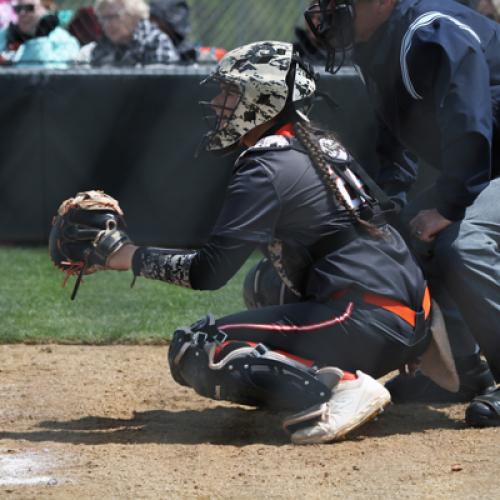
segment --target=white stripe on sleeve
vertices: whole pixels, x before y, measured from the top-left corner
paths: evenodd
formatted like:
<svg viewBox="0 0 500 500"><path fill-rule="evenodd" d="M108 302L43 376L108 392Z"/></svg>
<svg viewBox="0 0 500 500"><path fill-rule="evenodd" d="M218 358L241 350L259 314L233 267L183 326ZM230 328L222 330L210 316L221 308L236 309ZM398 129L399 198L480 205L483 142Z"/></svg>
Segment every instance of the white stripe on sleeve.
<svg viewBox="0 0 500 500"><path fill-rule="evenodd" d="M435 20L442 19L448 20L455 24L458 28L463 30L468 33L480 44L481 44L480 36L469 26L463 23L451 16L435 11L431 11L419 16L409 27L402 40L400 55L400 62L403 81L405 87L409 94L416 100L421 100L422 96L417 93L410 78L407 60L407 56L411 48L413 36L418 29L432 24Z"/></svg>

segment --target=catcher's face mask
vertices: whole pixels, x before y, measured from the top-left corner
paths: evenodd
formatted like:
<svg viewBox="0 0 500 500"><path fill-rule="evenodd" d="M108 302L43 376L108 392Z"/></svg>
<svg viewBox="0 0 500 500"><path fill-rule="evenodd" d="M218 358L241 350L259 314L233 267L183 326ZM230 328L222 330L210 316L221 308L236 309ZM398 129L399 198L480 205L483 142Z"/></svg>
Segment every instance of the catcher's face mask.
<svg viewBox="0 0 500 500"><path fill-rule="evenodd" d="M345 61L346 51L353 46L355 33L354 24L355 15L354 0L319 0L305 11L304 15L309 28L320 43L327 48L328 54L327 60L325 64L325 70L331 73L336 73L343 65ZM341 58L339 62L335 61L337 52L341 54Z"/></svg>
<svg viewBox="0 0 500 500"><path fill-rule="evenodd" d="M220 89L219 94L209 102L201 102L202 106L208 107L217 119L203 139L206 151L222 150L238 144L244 135L258 126L271 120L283 110L289 99L293 102L304 100L312 95L316 88L313 74L307 70L305 66L296 65L293 82L289 84L287 77L295 58L292 44L272 41L265 41L249 44L232 50L218 63L215 72L201 83L217 83Z"/></svg>
<svg viewBox="0 0 500 500"><path fill-rule="evenodd" d="M208 79L205 82L213 87L213 93L217 94L208 102L204 101L199 103L203 106L205 111L204 116L208 126L209 131L208 135L221 134L228 127L234 119L235 110L237 109L243 95L243 91L235 84L225 82L219 79L216 76Z"/></svg>

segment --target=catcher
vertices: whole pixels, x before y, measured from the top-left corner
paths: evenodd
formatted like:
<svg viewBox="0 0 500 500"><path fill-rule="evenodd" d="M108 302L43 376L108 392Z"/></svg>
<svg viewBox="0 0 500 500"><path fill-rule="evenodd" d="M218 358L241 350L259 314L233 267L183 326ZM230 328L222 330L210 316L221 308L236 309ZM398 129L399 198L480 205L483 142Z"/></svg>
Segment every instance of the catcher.
<svg viewBox="0 0 500 500"><path fill-rule="evenodd" d="M82 208L78 206L57 217L53 247L74 249L79 246L84 250L68 259L70 272L84 273L100 267L118 270L132 269L135 275L198 290L213 290L223 286L257 248L263 251L295 300L291 303L261 307L214 320L210 315L174 333L169 351L170 369L175 380L209 398L293 412L283 423L295 444L319 443L337 440L381 412L390 401L389 392L375 379L421 356L431 343L430 325L430 299L422 273L399 234L383 220L386 203L376 186L334 137L312 127L300 107L315 93L315 73L296 55L291 44L278 42L258 42L230 51L203 84L215 84L217 95L207 104L215 119L213 128L205 137L205 149L216 152L242 146L222 207L209 241L198 250L172 250L133 246L126 235L119 211L113 224L106 223L110 207L98 209L106 215L94 229L82 223ZM61 224L76 209L78 217Z"/></svg>

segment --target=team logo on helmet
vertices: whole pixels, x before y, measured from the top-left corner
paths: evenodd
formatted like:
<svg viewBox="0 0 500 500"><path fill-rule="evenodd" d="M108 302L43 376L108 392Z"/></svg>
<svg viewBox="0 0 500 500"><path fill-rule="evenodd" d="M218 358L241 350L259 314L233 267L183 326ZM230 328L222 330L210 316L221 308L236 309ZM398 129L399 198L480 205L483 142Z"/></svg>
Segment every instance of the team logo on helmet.
<svg viewBox="0 0 500 500"><path fill-rule="evenodd" d="M216 113L218 117L216 124L205 137L207 150L218 150L227 148L237 143L247 132L277 116L284 108L289 99L294 102L300 101L312 95L316 89L314 77L305 67L297 64L295 70L295 78L291 90L287 82L287 76L294 59L293 44L273 41L264 41L249 44L230 51L220 62L213 73L201 83L213 82L218 83L223 91L237 92L240 98L231 100L232 106L227 106L225 100ZM213 102L203 104L214 108Z"/></svg>

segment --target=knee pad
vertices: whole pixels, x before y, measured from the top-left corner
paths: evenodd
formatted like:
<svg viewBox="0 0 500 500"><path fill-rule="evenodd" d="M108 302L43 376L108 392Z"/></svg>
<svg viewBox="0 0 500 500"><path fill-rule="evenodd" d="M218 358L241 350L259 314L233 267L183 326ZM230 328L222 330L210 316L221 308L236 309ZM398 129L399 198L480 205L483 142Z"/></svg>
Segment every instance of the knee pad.
<svg viewBox="0 0 500 500"><path fill-rule="evenodd" d="M193 388L200 395L218 400L224 400L246 405L264 407L276 410L298 410L327 401L331 396L331 388L317 377L318 368L312 368L266 348L263 344L252 345L245 342L228 340L226 334L215 326L215 321L212 316L208 316L188 328L176 331L169 350L169 363L173 378L179 383Z"/></svg>

